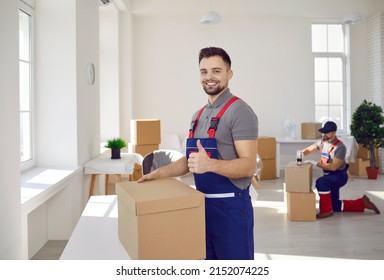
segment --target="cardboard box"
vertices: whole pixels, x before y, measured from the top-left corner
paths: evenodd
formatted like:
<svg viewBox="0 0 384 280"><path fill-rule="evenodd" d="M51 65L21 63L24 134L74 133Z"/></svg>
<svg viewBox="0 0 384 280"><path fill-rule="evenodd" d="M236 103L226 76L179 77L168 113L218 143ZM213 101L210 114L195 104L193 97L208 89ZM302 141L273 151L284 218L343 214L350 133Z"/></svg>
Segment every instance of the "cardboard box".
<svg viewBox="0 0 384 280"><path fill-rule="evenodd" d="M128 145L128 153L137 153L143 156L143 157L149 153L159 149L159 144L140 145L137 145L130 143Z"/></svg>
<svg viewBox="0 0 384 280"><path fill-rule="evenodd" d="M351 175L358 176L367 176L366 167L369 167L370 165L370 160L368 159L356 158L354 163L350 162L349 165L349 169L348 169Z"/></svg>
<svg viewBox="0 0 384 280"><path fill-rule="evenodd" d="M310 193L298 193L288 192L286 193L287 205L287 215L289 220L294 221L316 221L316 198L315 194L312 190Z"/></svg>
<svg viewBox="0 0 384 280"><path fill-rule="evenodd" d="M286 190L287 192L306 193L310 193L312 185L312 164L308 163L304 163L300 166L297 165L296 162L289 162L285 168L285 178Z"/></svg>
<svg viewBox="0 0 384 280"><path fill-rule="evenodd" d="M136 181L143 176L142 169L142 165L136 164L134 166L134 170L132 174L130 175L129 176L129 181Z"/></svg>
<svg viewBox="0 0 384 280"><path fill-rule="evenodd" d="M318 131L322 126L322 123L318 123L312 122L314 123L301 123L301 138L304 139L318 139L322 137L322 133Z"/></svg>
<svg viewBox="0 0 384 280"><path fill-rule="evenodd" d="M133 119L130 123L130 143L137 145L141 145L160 144L161 142L161 137L160 120L152 119Z"/></svg>
<svg viewBox="0 0 384 280"><path fill-rule="evenodd" d="M267 159L275 159L276 157L276 140L274 137L264 136L259 136L258 139L258 153L260 157L262 160Z"/></svg>
<svg viewBox="0 0 384 280"><path fill-rule="evenodd" d="M362 144L357 145L359 146L358 148L356 157L361 159L366 160L370 159L370 151L366 148L362 146ZM378 165L379 159L379 155L377 147L376 149L375 147L374 152L376 161L376 165Z"/></svg>
<svg viewBox="0 0 384 280"><path fill-rule="evenodd" d="M276 179L276 159L266 159L262 160L262 168L260 176L260 180L265 180Z"/></svg>
<svg viewBox="0 0 384 280"><path fill-rule="evenodd" d="M205 198L204 194L185 184L173 178L168 178L144 182L142 183L132 182L116 183L118 202L118 232L120 240L129 255L132 259L147 260L181 260L204 259L206 255L205 230Z"/></svg>

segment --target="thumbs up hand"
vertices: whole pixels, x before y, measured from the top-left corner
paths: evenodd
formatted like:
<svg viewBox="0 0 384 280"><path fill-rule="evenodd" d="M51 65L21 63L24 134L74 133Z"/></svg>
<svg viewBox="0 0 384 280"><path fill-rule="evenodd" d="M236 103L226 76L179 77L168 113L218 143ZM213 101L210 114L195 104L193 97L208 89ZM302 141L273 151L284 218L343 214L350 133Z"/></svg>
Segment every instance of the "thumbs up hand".
<svg viewBox="0 0 384 280"><path fill-rule="evenodd" d="M198 149L198 152L190 153L188 161L188 165L189 171L195 173L200 174L205 173L209 171L210 161L211 160L208 156L205 150L200 141L201 140L197 140L196 144Z"/></svg>
<svg viewBox="0 0 384 280"><path fill-rule="evenodd" d="M197 147L199 152L204 152L206 155L206 152L200 141L200 139L198 139L196 143Z"/></svg>

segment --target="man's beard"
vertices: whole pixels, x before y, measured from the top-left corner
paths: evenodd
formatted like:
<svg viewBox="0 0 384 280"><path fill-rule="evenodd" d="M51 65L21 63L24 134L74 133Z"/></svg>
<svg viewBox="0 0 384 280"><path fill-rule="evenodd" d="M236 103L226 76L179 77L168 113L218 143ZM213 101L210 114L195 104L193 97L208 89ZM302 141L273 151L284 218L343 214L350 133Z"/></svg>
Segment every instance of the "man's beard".
<svg viewBox="0 0 384 280"><path fill-rule="evenodd" d="M225 88L226 87L220 87L220 86L213 89L210 89L210 87L205 85L204 84L203 88L206 93L211 96L214 96L222 92Z"/></svg>
<svg viewBox="0 0 384 280"><path fill-rule="evenodd" d="M331 138L325 135L323 137L323 141L329 141L330 139Z"/></svg>

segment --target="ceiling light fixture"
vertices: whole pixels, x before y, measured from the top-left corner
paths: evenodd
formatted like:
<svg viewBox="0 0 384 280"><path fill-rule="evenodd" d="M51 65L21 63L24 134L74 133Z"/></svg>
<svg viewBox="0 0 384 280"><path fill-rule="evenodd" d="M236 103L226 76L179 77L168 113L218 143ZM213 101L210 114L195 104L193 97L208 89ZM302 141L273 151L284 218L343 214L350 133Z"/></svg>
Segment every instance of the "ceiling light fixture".
<svg viewBox="0 0 384 280"><path fill-rule="evenodd" d="M203 24L216 24L221 22L222 21L221 17L218 13L213 11L212 8L212 0L211 3L211 11L208 12L204 14L201 18L200 22Z"/></svg>
<svg viewBox="0 0 384 280"><path fill-rule="evenodd" d="M344 23L347 24L354 24L359 23L363 21L363 18L361 14L357 12L353 12L349 14L344 17Z"/></svg>

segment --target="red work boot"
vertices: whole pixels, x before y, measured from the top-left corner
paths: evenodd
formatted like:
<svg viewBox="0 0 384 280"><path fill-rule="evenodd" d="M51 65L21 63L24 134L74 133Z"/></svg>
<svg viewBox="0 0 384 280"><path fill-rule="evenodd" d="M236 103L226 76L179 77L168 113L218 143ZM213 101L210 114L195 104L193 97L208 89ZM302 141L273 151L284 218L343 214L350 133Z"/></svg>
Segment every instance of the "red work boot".
<svg viewBox="0 0 384 280"><path fill-rule="evenodd" d="M364 203L364 199L362 198L358 198L360 199L352 200L343 200L343 212L364 212L364 207L365 209Z"/></svg>
<svg viewBox="0 0 384 280"><path fill-rule="evenodd" d="M319 193L320 199L319 205L320 211L320 213L315 216L319 219L333 216L333 210L332 206L331 193L329 192L325 193Z"/></svg>
<svg viewBox="0 0 384 280"><path fill-rule="evenodd" d="M365 194L362 198L362 199L364 202L364 208L367 209L373 210L376 214L380 214L380 211L379 210L373 202L371 202L371 201Z"/></svg>

